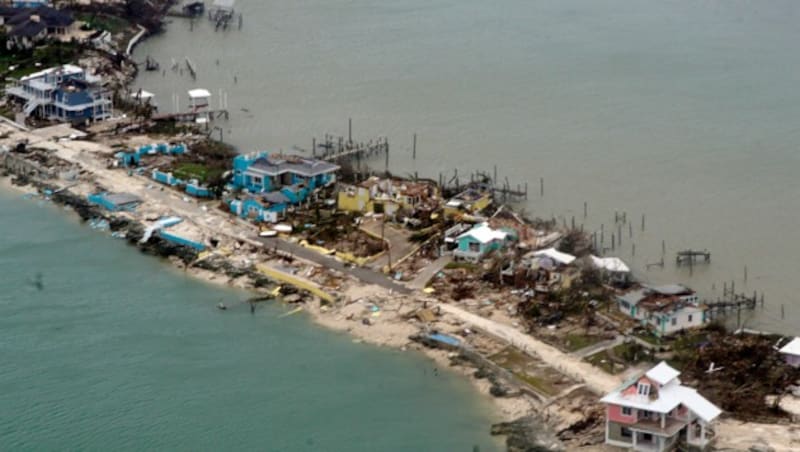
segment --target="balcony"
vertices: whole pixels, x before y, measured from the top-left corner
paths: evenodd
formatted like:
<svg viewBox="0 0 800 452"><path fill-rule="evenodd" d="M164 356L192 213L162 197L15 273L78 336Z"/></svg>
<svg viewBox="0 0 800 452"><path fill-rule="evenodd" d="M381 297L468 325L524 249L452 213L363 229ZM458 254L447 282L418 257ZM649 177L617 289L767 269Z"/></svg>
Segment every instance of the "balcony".
<svg viewBox="0 0 800 452"><path fill-rule="evenodd" d="M683 428L687 425L686 422L672 418L666 418L664 428L661 427L661 422L660 418L653 419L641 418L635 423L626 426L632 431L637 432L648 433L656 436L671 437L675 435Z"/></svg>

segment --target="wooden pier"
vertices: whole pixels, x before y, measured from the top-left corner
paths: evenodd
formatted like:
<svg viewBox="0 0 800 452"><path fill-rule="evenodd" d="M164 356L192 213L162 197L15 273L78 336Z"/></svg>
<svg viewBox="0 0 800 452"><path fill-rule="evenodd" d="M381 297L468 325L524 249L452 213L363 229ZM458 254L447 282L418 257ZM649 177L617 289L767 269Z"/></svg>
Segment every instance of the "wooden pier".
<svg viewBox="0 0 800 452"><path fill-rule="evenodd" d="M218 110L208 110L173 113L164 113L155 115L151 118L155 121L165 121L188 122L196 122L198 118L208 118L209 121L224 119L229 119L229 112L225 109L220 109Z"/></svg>
<svg viewBox="0 0 800 452"><path fill-rule="evenodd" d="M688 249L690 250L679 251L676 256L676 264L680 265L684 263L687 263L691 266L699 259L706 263L710 263L711 259L711 254L708 250L699 251Z"/></svg>

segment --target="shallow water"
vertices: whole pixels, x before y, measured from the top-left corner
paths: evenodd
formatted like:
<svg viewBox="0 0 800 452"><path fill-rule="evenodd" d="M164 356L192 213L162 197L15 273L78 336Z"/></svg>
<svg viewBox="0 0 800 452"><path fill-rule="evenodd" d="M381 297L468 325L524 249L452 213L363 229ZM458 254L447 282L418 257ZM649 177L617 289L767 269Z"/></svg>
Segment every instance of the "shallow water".
<svg viewBox="0 0 800 452"><path fill-rule="evenodd" d="M488 435L493 411L488 400L475 394L467 380L446 370L433 373L434 364L420 355L353 343L350 337L318 328L302 315L277 318L289 308L264 303L252 316L244 302L249 294L204 284L100 232L79 225L55 206L0 191L0 388L0 450L193 450L348 451L472 451L475 444L483 451L500 450L500 443ZM221 299L232 307L223 313L214 308ZM35 287L37 273L41 273L42 291Z"/></svg>
<svg viewBox="0 0 800 452"><path fill-rule="evenodd" d="M497 3L474 0L239 0L244 29L215 33L207 20L198 20L192 29L188 21L176 19L166 34L147 41L136 50L136 59L151 55L167 68L166 75L144 72L136 84L157 94L163 112L173 110L173 93L185 109L189 87L205 87L215 94L211 103L217 107L223 92L233 116L224 126L224 138L244 150L310 148L312 136L347 134L347 117L353 117L355 138L390 137L392 171L436 178L440 172L492 171L493 164L513 184L529 182L530 196L524 207L532 214L584 225L588 231L605 227L607 247L615 211L626 212L634 227L622 226L622 246L606 253L625 258L645 281L688 283L711 300L721 295L723 283L733 281L743 292L764 291L767 304L746 325L794 334L800 314L794 275L800 244L792 239L800 208L798 169L800 97L795 76L800 70L794 44L800 37L800 4L791 0L756 2L745 0L509 0ZM713 263L689 269L674 266L674 252L686 248L709 248ZM200 72L197 82L168 70L173 58L181 63L188 55ZM663 240L666 244L666 268L646 270L645 264L660 260ZM417 161L411 159L412 134L419 133ZM545 195L539 197L539 178L545 179ZM588 217L583 217L583 203L588 202ZM641 216L646 215L646 229L641 231ZM786 305L786 319L781 319L781 304Z"/></svg>

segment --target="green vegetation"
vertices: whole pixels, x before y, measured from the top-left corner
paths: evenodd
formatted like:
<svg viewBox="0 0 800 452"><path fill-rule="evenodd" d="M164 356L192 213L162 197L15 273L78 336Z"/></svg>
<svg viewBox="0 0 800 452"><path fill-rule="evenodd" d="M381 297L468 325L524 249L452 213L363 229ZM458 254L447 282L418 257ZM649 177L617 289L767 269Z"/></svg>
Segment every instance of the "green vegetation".
<svg viewBox="0 0 800 452"><path fill-rule="evenodd" d="M38 47L32 50L15 50L11 51L3 49L0 52L0 68L2 68L4 77L19 78L42 69L72 62L76 60L84 49L80 44L71 42L52 42L44 46ZM15 66L15 69L10 70L10 66ZM1 34L0 39L4 39Z"/></svg>
<svg viewBox="0 0 800 452"><path fill-rule="evenodd" d="M606 351L601 351L584 359L594 366L597 367L610 374L616 374L620 372L625 367L623 366L615 365L614 361L610 359Z"/></svg>
<svg viewBox="0 0 800 452"><path fill-rule="evenodd" d="M657 346L661 346L661 339L648 330L645 331L634 333L635 336L653 345Z"/></svg>
<svg viewBox="0 0 800 452"><path fill-rule="evenodd" d="M80 13L76 15L76 19L86 23L90 29L109 31L110 33L115 34L125 31L131 27L131 24L126 20L122 18L100 13Z"/></svg>
<svg viewBox="0 0 800 452"><path fill-rule="evenodd" d="M610 374L618 374L631 365L638 364L644 362L654 362L654 357L652 352L637 342L631 341L616 346L610 349L599 352L586 358L586 361Z"/></svg>
<svg viewBox="0 0 800 452"><path fill-rule="evenodd" d="M572 352L573 351L579 350L602 341L604 338L597 336L593 335L577 334L568 334L566 337L565 345L568 351Z"/></svg>
<svg viewBox="0 0 800 452"><path fill-rule="evenodd" d="M177 177L184 180L192 179L196 179L203 183L212 179L221 177L225 170L222 168L210 168L205 165L198 163L181 163L173 170L173 174Z"/></svg>
<svg viewBox="0 0 800 452"><path fill-rule="evenodd" d="M558 392L556 388L554 388L552 384L546 380L540 377L527 374L523 372L513 372L514 376L521 380L541 393L548 396L555 396Z"/></svg>

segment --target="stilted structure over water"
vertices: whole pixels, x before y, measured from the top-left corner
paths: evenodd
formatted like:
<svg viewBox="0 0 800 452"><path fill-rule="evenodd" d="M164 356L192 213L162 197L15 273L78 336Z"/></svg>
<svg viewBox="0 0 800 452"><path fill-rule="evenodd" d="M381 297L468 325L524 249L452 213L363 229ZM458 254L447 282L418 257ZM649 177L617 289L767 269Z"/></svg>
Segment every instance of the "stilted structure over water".
<svg viewBox="0 0 800 452"><path fill-rule="evenodd" d="M213 5L209 8L208 13L209 20L215 23L215 29L221 28L226 29L228 25L235 15L235 0L214 0Z"/></svg>

